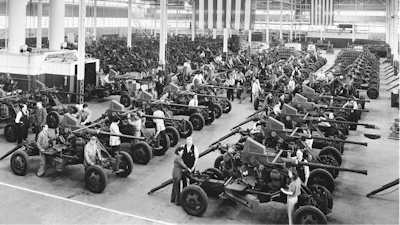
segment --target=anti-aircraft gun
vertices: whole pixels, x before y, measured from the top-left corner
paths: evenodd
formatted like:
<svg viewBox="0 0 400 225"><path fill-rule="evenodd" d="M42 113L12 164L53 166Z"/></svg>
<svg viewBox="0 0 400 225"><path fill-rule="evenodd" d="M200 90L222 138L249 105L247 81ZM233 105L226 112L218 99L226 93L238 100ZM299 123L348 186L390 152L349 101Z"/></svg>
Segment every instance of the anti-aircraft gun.
<svg viewBox="0 0 400 225"><path fill-rule="evenodd" d="M113 156L109 154L105 145L99 140L103 136L117 136L125 138L140 140L145 139L127 135L122 135L114 134L96 129L91 128L90 126L84 127L79 127L79 121L67 113L64 118L63 124L71 125L74 121L76 126L64 126L57 137L50 138L49 148L44 153L47 165L52 165L58 171L64 170L68 165L84 164L84 150L85 146L93 135L98 137L96 144L101 153L103 160L98 160L96 165L86 167L84 179L87 188L94 193L100 193L107 187L107 175L104 170L112 170L118 177L127 177L131 174L133 167L133 161L131 157L128 153L122 151ZM1 160L12 154L10 161L11 168L14 174L21 176L25 176L29 171L31 167L29 156L39 156L39 149L34 141L30 141L18 145L0 158Z"/></svg>

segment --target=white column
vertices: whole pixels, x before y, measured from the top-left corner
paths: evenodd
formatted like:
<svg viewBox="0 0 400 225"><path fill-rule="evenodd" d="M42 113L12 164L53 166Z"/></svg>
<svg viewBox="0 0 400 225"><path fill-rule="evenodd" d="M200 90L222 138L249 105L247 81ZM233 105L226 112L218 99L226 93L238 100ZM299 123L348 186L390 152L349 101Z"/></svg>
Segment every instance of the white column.
<svg viewBox="0 0 400 225"><path fill-rule="evenodd" d="M267 0L267 11L266 26L266 41L268 44L270 39L269 28L269 14L270 2L271 1Z"/></svg>
<svg viewBox="0 0 400 225"><path fill-rule="evenodd" d="M213 39L216 39L217 35L217 29L215 28L213 28Z"/></svg>
<svg viewBox="0 0 400 225"><path fill-rule="evenodd" d="M43 9L42 0L38 0L37 7L37 25L38 23L37 30L37 36L36 47L37 49L41 49L42 45L42 15Z"/></svg>
<svg viewBox="0 0 400 225"><path fill-rule="evenodd" d="M290 31L289 42L292 42L293 36L293 24L290 24Z"/></svg>
<svg viewBox="0 0 400 225"><path fill-rule="evenodd" d="M94 40L97 40L97 0L94 0L93 15L93 32Z"/></svg>
<svg viewBox="0 0 400 225"><path fill-rule="evenodd" d="M283 32L282 28L283 30L282 26L283 14L283 1L281 0L280 3L280 17L279 21L280 27L280 36L279 36L282 41L283 39Z"/></svg>
<svg viewBox="0 0 400 225"><path fill-rule="evenodd" d="M65 39L64 35L65 29L64 23L65 13L65 0L50 0L49 9L50 13L49 18L49 27L50 31L49 44L49 49L52 50L60 50L61 46Z"/></svg>
<svg viewBox="0 0 400 225"><path fill-rule="evenodd" d="M320 39L322 42L323 38L323 26L320 26Z"/></svg>
<svg viewBox="0 0 400 225"><path fill-rule="evenodd" d="M356 28L354 27L356 27L354 23L353 25L352 34L352 41L354 44L355 38Z"/></svg>
<svg viewBox="0 0 400 225"><path fill-rule="evenodd" d="M166 36L165 29L166 11L166 0L160 0L160 34L159 59L159 64L165 65L165 34Z"/></svg>
<svg viewBox="0 0 400 225"><path fill-rule="evenodd" d="M132 23L131 25L132 21L132 0L128 0L128 12L127 35L127 47L130 48L132 47Z"/></svg>
<svg viewBox="0 0 400 225"><path fill-rule="evenodd" d="M393 4L394 4L393 11L394 12L393 25L394 29L393 30L393 46L392 50L394 55L394 60L399 60L399 31L398 33L399 25L399 17L398 13L399 9L399 1L397 0L395 0Z"/></svg>
<svg viewBox="0 0 400 225"><path fill-rule="evenodd" d="M192 22L191 31L191 38L193 42L195 39L195 11L194 2L193 0L192 7L192 12L193 10L192 16L192 20L191 24Z"/></svg>
<svg viewBox="0 0 400 225"><path fill-rule="evenodd" d="M249 43L250 49L252 45L252 35L251 37L252 33L250 29L248 32L248 37Z"/></svg>
<svg viewBox="0 0 400 225"><path fill-rule="evenodd" d="M386 1L386 43L389 44L390 44L390 5L388 1Z"/></svg>
<svg viewBox="0 0 400 225"><path fill-rule="evenodd" d="M155 16L154 21L154 33L153 34L155 38L156 36L156 23L157 19ZM155 11L154 10L154 15L156 15Z"/></svg>
<svg viewBox="0 0 400 225"><path fill-rule="evenodd" d="M228 37L229 33L228 35L228 30L227 28L223 28L223 52L226 53L228 52Z"/></svg>
<svg viewBox="0 0 400 225"><path fill-rule="evenodd" d="M176 27L175 31L175 35L178 35L178 9L176 9L176 15L175 13L176 18L176 22L175 29Z"/></svg>
<svg viewBox="0 0 400 225"><path fill-rule="evenodd" d="M25 31L26 23L25 25L26 19L26 0L13 0L8 2L8 10L9 14L8 19L9 20L8 27L8 53L20 53L21 46L25 45Z"/></svg>
<svg viewBox="0 0 400 225"><path fill-rule="evenodd" d="M84 75L85 69L85 38L86 32L85 28L86 12L86 4L85 0L79 0L79 15L78 36L78 57L77 76L77 80L78 90L80 94L84 94L84 79L85 73ZM81 104L83 103L83 96L80 96L78 102L76 103Z"/></svg>

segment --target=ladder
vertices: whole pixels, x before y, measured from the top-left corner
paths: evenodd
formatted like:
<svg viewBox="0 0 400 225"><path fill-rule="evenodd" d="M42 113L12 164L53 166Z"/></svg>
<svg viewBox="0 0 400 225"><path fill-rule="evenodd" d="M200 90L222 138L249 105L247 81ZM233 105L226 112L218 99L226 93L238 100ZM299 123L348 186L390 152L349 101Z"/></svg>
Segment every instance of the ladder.
<svg viewBox="0 0 400 225"><path fill-rule="evenodd" d="M141 25L140 21L136 20L133 20L133 21L136 26L136 28L137 28L141 31L149 38L151 38L151 36L145 31Z"/></svg>

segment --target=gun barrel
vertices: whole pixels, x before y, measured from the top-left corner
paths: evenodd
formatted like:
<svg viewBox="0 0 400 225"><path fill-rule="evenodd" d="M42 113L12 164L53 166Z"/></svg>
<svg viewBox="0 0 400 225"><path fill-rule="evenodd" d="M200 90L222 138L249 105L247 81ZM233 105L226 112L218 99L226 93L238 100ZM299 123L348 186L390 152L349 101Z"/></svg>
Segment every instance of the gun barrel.
<svg viewBox="0 0 400 225"><path fill-rule="evenodd" d="M4 155L0 158L0 160L2 160L19 149L25 144L20 143L22 144L19 144L15 147L9 151Z"/></svg>
<svg viewBox="0 0 400 225"><path fill-rule="evenodd" d="M338 100L351 100L353 99L344 97L336 96L320 96L320 98L326 98L330 99L332 98ZM370 102L370 100L360 99L356 99L356 101L363 102Z"/></svg>
<svg viewBox="0 0 400 225"><path fill-rule="evenodd" d="M358 173L362 174L367 175L367 170L361 170L345 168L334 166L323 164L307 162L298 162L299 165L309 166L318 168L333 169L335 170L344 171Z"/></svg>
<svg viewBox="0 0 400 225"><path fill-rule="evenodd" d="M313 136L305 135L300 134L300 137L313 138L313 139L329 141L334 142L341 142L345 143L361 145L366 146L369 144L366 142L362 142L350 141L341 139L329 138L317 136Z"/></svg>
<svg viewBox="0 0 400 225"><path fill-rule="evenodd" d="M89 129L85 128L87 129L81 130L90 134L95 135L102 135L115 136L127 138L131 139L144 140L146 139L143 137L137 137L129 135L121 134L116 134L99 130L95 129ZM80 132L74 131L72 132L74 133L78 133Z"/></svg>
<svg viewBox="0 0 400 225"><path fill-rule="evenodd" d="M246 118L246 119L251 117L257 114L258 113L259 113L265 110L266 108L265 107L263 108L258 110L247 117Z"/></svg>
<svg viewBox="0 0 400 225"><path fill-rule="evenodd" d="M351 110L365 112L369 112L369 110L365 109L359 109L345 108L333 106L328 106L325 108L332 109L336 109Z"/></svg>
<svg viewBox="0 0 400 225"><path fill-rule="evenodd" d="M219 142L220 142L234 135L239 132L240 129L236 129L234 130L228 134L222 137L216 141L211 144L210 146L212 146L218 143Z"/></svg>
<svg viewBox="0 0 400 225"><path fill-rule="evenodd" d="M249 118L247 119L244 121L243 121L237 125L230 129L232 130L237 128L253 120L253 118Z"/></svg>
<svg viewBox="0 0 400 225"><path fill-rule="evenodd" d="M202 109L206 109L208 107L204 106L191 106L182 104L172 103L164 103L172 106L182 107L193 108L199 109L198 108Z"/></svg>
<svg viewBox="0 0 400 225"><path fill-rule="evenodd" d="M144 117L154 119L160 119L174 121L182 121L182 119L171 118L163 117L158 117L150 115L144 115Z"/></svg>

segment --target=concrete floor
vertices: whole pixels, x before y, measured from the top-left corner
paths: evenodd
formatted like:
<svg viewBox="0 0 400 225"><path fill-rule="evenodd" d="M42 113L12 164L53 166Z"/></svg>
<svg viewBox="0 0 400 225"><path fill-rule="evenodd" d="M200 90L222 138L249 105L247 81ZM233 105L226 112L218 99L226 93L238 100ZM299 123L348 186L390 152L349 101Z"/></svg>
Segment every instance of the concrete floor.
<svg viewBox="0 0 400 225"><path fill-rule="evenodd" d="M92 224L157 224L161 223L204 224L287 224L286 206L278 203L268 203L263 206L265 214L257 215L251 213L239 206L217 198L210 198L210 203L206 213L201 217L193 217L186 214L182 208L170 203L171 185L151 195L147 195L148 191L170 178L173 165L174 154L172 148L163 156L154 157L147 166L134 165L132 174L127 178L119 178L108 172L108 186L102 194L93 194L85 188L83 166L71 166L61 173L48 168L45 176L40 178L35 175L39 162L38 158L31 158L31 171L24 177L15 176L10 169L9 157L0 162L0 198L2 202L0 209L0 224L75 224L79 223ZM352 131L349 140L368 142L368 147L346 144L343 159L343 167L368 170L368 176L352 173L342 172L335 181L334 203L333 212L327 217L329 224L399 224L399 193L396 186L381 193L386 195L379 195L369 198L365 197L366 194L399 177L399 141L387 139L394 118L398 117L397 108L390 108L390 93L385 91L388 87L382 78L380 98L365 104L370 113L364 113L361 121L378 125L382 130L371 130L359 126L357 131ZM200 152L206 150L209 144L228 133L230 128L242 121L255 110L247 98L241 105L236 99L233 103L233 110L228 114L224 114L212 124L193 134L194 142ZM98 101L93 101L88 104L96 118L109 107L109 99ZM199 160L198 169L201 171L212 166L219 152L213 152ZM16 145L13 143L8 143L1 134L0 139L0 157ZM382 135L379 140L370 140L362 135L367 132ZM335 56L327 55L328 63L322 70L332 66ZM227 142L234 142L239 138L234 135ZM384 71L387 64L383 64L380 71ZM119 100L119 96L109 98ZM185 142L182 138L179 145ZM30 138L35 138L31 133Z"/></svg>

